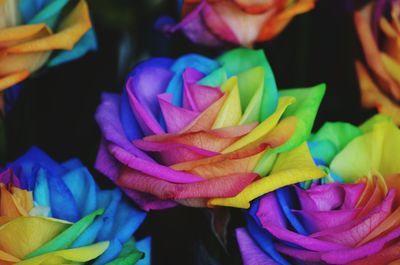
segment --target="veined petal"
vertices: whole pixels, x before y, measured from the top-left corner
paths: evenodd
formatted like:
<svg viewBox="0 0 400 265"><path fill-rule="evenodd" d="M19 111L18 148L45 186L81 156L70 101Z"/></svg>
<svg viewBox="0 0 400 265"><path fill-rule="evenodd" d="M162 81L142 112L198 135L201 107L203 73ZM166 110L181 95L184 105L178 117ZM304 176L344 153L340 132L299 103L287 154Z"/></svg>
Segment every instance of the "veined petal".
<svg viewBox="0 0 400 265"><path fill-rule="evenodd" d="M236 196L231 198L217 198L209 201L209 205L215 205L228 206L242 208L249 208L250 204L250 201L264 194L272 191L284 186L311 179L321 178L326 174L315 165L310 154L306 142L301 145L290 151L280 154L270 175L254 182L248 186L240 193Z"/></svg>

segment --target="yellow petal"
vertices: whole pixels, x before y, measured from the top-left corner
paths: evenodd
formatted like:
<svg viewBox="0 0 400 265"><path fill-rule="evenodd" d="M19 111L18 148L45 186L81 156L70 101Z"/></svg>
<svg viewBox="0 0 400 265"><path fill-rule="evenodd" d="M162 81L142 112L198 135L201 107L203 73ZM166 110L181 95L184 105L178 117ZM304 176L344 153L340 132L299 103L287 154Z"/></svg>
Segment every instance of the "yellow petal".
<svg viewBox="0 0 400 265"><path fill-rule="evenodd" d="M375 124L372 131L356 138L345 147L334 159L331 164L331 168L334 172L342 177L348 182L352 182L356 181L360 178L365 176L370 178L374 176L383 176L395 174L400 172L400 157L398 154L398 150L400 150L400 130L391 122L382 122Z"/></svg>
<svg viewBox="0 0 400 265"><path fill-rule="evenodd" d="M228 94L228 95L214 123L212 128L215 129L227 127L234 126L238 124L241 118L242 114L238 84L238 81L237 77L233 77L228 80L222 85L221 90Z"/></svg>
<svg viewBox="0 0 400 265"><path fill-rule="evenodd" d="M11 47L11 46L23 43L51 35L51 29L45 24L34 24L32 25L26 25L15 27L6 28L0 29L0 47L5 48Z"/></svg>
<svg viewBox="0 0 400 265"><path fill-rule="evenodd" d="M0 227L0 250L3 251L20 259L32 252L56 236L70 226L70 223L50 218L38 217L19 217L1 226Z"/></svg>
<svg viewBox="0 0 400 265"><path fill-rule="evenodd" d="M8 48L7 51L9 53L13 53L47 51L57 49L64 49L69 50L73 48L76 42L90 29L91 25L87 3L85 1L81 0L74 9L60 24L58 31L54 34L47 37L42 38L18 45Z"/></svg>
<svg viewBox="0 0 400 265"><path fill-rule="evenodd" d="M241 192L237 196L229 198L217 198L209 200L208 204L211 205L227 206L241 208L250 208L250 201L251 201L267 193L288 185L304 181L323 177L326 174L315 165L311 156L306 142L298 147L290 151L280 154L277 159L270 175L254 182L248 186Z"/></svg>
<svg viewBox="0 0 400 265"><path fill-rule="evenodd" d="M221 152L224 153L229 153L240 149L254 142L258 141L264 137L278 124L279 120L283 114L287 107L295 101L295 97L280 97L278 105L276 111L261 123L253 130L248 134L237 141Z"/></svg>
<svg viewBox="0 0 400 265"><path fill-rule="evenodd" d="M101 255L109 246L109 242L102 242L88 246L83 247L64 250L57 251L46 254L29 259L21 261L16 264L21 265L31 265L54 264L69 264L72 262L80 263L81 262L86 262L94 259Z"/></svg>

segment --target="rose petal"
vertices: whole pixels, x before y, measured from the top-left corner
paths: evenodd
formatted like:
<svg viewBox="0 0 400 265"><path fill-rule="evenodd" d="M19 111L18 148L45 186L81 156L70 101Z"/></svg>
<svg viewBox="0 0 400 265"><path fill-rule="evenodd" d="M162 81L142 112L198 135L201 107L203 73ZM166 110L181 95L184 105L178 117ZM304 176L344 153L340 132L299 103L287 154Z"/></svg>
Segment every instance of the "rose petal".
<svg viewBox="0 0 400 265"><path fill-rule="evenodd" d="M110 144L109 147L111 154L123 164L135 170L137 170L150 175L154 177L173 182L178 183L188 183L197 182L203 180L203 178L188 173L182 172L177 171L165 166L152 162L147 161L133 155L116 145Z"/></svg>
<svg viewBox="0 0 400 265"><path fill-rule="evenodd" d="M261 250L251 238L248 234L245 228L240 228L236 229L236 236L238 241L243 262L244 265L276 265L280 263L277 263Z"/></svg>
<svg viewBox="0 0 400 265"><path fill-rule="evenodd" d="M305 143L290 151L280 154L274 166L272 173L268 176L256 181L248 186L240 193L236 196L231 198L218 198L210 200L208 204L215 205L219 205L243 208L247 208L250 206L249 202L254 199L264 194L284 186L310 179L321 178L326 174L315 166L315 165L310 154L306 143Z"/></svg>
<svg viewBox="0 0 400 265"><path fill-rule="evenodd" d="M181 184L176 184L152 177L130 169L125 168L122 172L118 180L118 184L126 188L137 190L143 192L150 193L162 199L175 199L198 198L210 198L222 196L224 197L233 196L239 192L256 178L257 174L252 173L223 176L193 183Z"/></svg>

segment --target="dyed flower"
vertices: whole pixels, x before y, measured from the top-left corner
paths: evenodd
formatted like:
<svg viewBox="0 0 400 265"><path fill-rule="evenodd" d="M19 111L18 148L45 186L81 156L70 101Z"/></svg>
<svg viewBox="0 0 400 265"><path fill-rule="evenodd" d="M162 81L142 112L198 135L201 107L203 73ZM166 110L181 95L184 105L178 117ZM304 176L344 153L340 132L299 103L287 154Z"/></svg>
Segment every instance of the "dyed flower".
<svg viewBox="0 0 400 265"><path fill-rule="evenodd" d="M189 39L195 43L210 46L220 46L227 43L250 47L256 42L260 42L272 39L283 30L292 19L296 15L307 12L314 7L314 0L227 0L184 0L182 8L182 20L179 24L171 25L171 19L167 18L161 18L157 23L157 27L172 33L181 29Z"/></svg>
<svg viewBox="0 0 400 265"><path fill-rule="evenodd" d="M151 59L140 64L131 72L122 96L106 93L97 111L96 117L104 138L99 150L96 167L124 190L143 209L163 209L181 204L200 207L219 205L249 208L249 202L262 194L286 185L323 176L323 172L313 164L305 141L308 137L325 89L322 85L307 89L282 90L278 93L272 72L263 52L246 49L237 49L224 54L215 61L195 54L186 55L176 60L161 58Z"/></svg>
<svg viewBox="0 0 400 265"><path fill-rule="evenodd" d="M69 0L4 0L0 2L0 92L20 82L39 69L44 66L51 67L80 57L87 52L96 48L96 40L92 29L87 5L84 0L80 0L71 8L68 4Z"/></svg>
<svg viewBox="0 0 400 265"><path fill-rule="evenodd" d="M247 214L248 222L247 230L243 228L236 231L245 264L383 264L400 261L399 249L400 243L400 180L400 161L397 153L400 147L400 131L389 117L377 115L358 127L342 122L327 123L315 134L310 137L309 145L314 159L327 173L325 179L290 187L286 187L266 195L254 202ZM336 182L320 186L318 184L337 181ZM337 182L348 182L354 184L341 184Z"/></svg>
<svg viewBox="0 0 400 265"><path fill-rule="evenodd" d="M144 219L146 214L136 209L124 200L121 190L100 190L93 178L85 167L77 160L71 160L59 165L38 148L32 148L29 152L8 166L0 175L0 264L64 264L88 262L95 264L149 264L150 260L149 252L150 244L149 237L136 243L132 236ZM143 255L142 249L146 254L145 259L137 262Z"/></svg>
<svg viewBox="0 0 400 265"><path fill-rule="evenodd" d="M397 125L400 125L400 31L400 1L390 1L379 0L373 1L354 13L354 21L364 54L364 58L363 62L357 60L356 65L363 106L369 108L377 108L379 112L391 116Z"/></svg>

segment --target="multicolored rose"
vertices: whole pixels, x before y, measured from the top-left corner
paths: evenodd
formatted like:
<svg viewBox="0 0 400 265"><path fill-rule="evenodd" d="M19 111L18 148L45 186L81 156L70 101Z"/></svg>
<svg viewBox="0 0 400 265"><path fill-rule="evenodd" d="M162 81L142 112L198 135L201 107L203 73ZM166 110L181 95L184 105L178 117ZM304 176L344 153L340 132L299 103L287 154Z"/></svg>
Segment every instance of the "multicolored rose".
<svg viewBox="0 0 400 265"><path fill-rule="evenodd" d="M400 145L400 131L388 117L378 115L358 127L345 123L327 123L312 137L309 143L315 161L322 167L326 169L327 175L324 179L283 188L268 194L253 202L251 209L246 214L248 221L247 228L241 228L236 231L243 258L245 264L394 264L400 261L399 249L400 243L400 196L400 163L398 152ZM348 181L350 184L339 183Z"/></svg>
<svg viewBox="0 0 400 265"><path fill-rule="evenodd" d="M65 0L2 0L0 3L0 92L20 82L45 65L49 67L57 65L80 57L89 51L97 48L96 40L89 16L88 6L84 0L75 1ZM72 9L67 4L71 2L76 2ZM63 13L67 13L66 17Z"/></svg>
<svg viewBox="0 0 400 265"><path fill-rule="evenodd" d="M150 237L136 243L132 236L143 221L147 214L136 209L127 202L120 190L101 190L96 184L93 178L85 167L77 160L70 160L60 165L37 148L32 148L28 153L9 165L0 174L0 264L51 264L82 263L89 262L93 264L150 264ZM145 251L145 259L140 260L143 256Z"/></svg>
<svg viewBox="0 0 400 265"><path fill-rule="evenodd" d="M396 1L389 1L379 0L372 1L354 13L354 21L364 55L364 61L357 60L356 65L363 106L369 108L377 108L379 112L391 116L396 124L400 126L400 44L399 40L400 36L400 2Z"/></svg>
<svg viewBox="0 0 400 265"><path fill-rule="evenodd" d="M174 60L166 58L154 58L139 64L131 73L121 96L107 93L97 111L96 118L103 134L103 140L99 150L96 167L120 187L139 205L146 210L173 207L180 204L198 207L227 206L246 208L250 206L249 202L265 193L286 185L321 177L325 174L313 162L305 142L309 136L317 111L325 90L324 84L306 89L277 90L273 74L262 50L235 49L214 60L195 54L186 55Z"/></svg>
<svg viewBox="0 0 400 265"><path fill-rule="evenodd" d="M175 25L171 25L171 19L167 18L161 18L157 23L157 27L171 33L182 30L189 39L195 43L210 46L221 46L228 43L241 46L252 47L254 43L269 40L279 34L296 15L307 12L313 8L315 0L184 0L182 7L182 18L181 22Z"/></svg>

